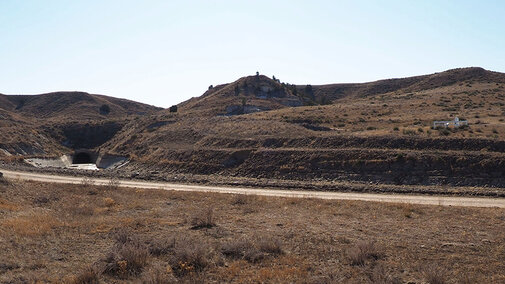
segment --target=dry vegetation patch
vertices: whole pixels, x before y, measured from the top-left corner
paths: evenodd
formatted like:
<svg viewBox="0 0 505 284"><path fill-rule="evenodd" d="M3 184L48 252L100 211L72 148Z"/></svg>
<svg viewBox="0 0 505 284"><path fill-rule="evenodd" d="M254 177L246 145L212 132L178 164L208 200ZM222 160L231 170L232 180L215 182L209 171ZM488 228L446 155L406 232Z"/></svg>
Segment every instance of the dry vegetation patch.
<svg viewBox="0 0 505 284"><path fill-rule="evenodd" d="M2 199L19 207L15 210L0 210L0 249L3 253L0 265L0 282L56 282L60 281L78 283L175 283L221 282L244 283L424 283L436 283L437 279L446 280L450 283L468 283L467 279L480 283L500 283L504 281L505 233L502 229L505 219L505 210L499 209L463 208L281 198L254 197L240 198L234 195L127 189L110 190L107 186L58 185L21 182L15 185L1 186ZM435 262L441 270L431 271L429 266ZM33 202L38 198L47 197L48 202ZM210 222L208 208L213 208ZM191 229L198 224L203 225L197 230ZM105 206L108 199L112 207ZM196 215L199 222L192 222Z"/></svg>
<svg viewBox="0 0 505 284"><path fill-rule="evenodd" d="M63 223L55 217L49 213L42 211L36 210L38 211L32 211L25 214L14 217L7 218L2 222L2 226L20 236L28 237L32 237L41 236L51 233L53 229L58 227L63 226Z"/></svg>

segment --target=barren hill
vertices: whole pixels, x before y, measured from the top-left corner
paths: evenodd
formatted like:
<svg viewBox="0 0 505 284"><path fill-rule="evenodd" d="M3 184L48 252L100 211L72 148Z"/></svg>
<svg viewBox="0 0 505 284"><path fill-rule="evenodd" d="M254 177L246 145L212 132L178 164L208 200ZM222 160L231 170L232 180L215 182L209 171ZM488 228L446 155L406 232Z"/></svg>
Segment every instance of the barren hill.
<svg viewBox="0 0 505 284"><path fill-rule="evenodd" d="M234 82L211 87L202 96L191 99L179 105L184 112L198 113L202 115L233 115L265 111L297 106L323 105L335 103L342 99L349 99L366 97L390 93L408 93L424 91L451 86L461 87L465 84L494 82L492 83L505 83L505 74L486 70L478 67L454 69L434 74L402 78L381 80L367 83L352 83L317 85L295 85L279 82L262 75L244 77Z"/></svg>
<svg viewBox="0 0 505 284"><path fill-rule="evenodd" d="M124 99L120 99L106 96L89 94L84 92L55 92L38 95L0 95L0 108L10 112L29 117L42 118L73 119L77 120L86 119L113 118L117 118L132 114L141 114L152 113L161 109L160 108Z"/></svg>
<svg viewBox="0 0 505 284"><path fill-rule="evenodd" d="M461 68L448 70L443 72L426 75L403 78L381 80L367 83L337 84L333 84L312 86L314 96L319 98L326 97L329 101L334 101L338 99L352 97L364 97L393 92L403 92L405 93L423 91L458 84L469 81L482 83L486 82L505 83L505 74L486 70L478 67L471 67L469 68ZM297 86L299 90L304 90L305 86Z"/></svg>
<svg viewBox="0 0 505 284"><path fill-rule="evenodd" d="M234 82L212 87L200 97L191 99L180 104L181 110L187 112L198 112L202 114L221 115L236 115L276 109L287 107L298 106L304 105L303 99L293 94L291 90L279 82L262 75L255 75L241 78Z"/></svg>
<svg viewBox="0 0 505 284"><path fill-rule="evenodd" d="M138 113L150 107L89 94L78 96L78 103L74 102L76 96L70 96L45 103L54 105L52 113L40 110L34 102L28 100L18 109L21 97L0 96L0 100L10 113L0 112L3 124L12 125L3 127L1 132L9 134L0 138L0 147L14 154L33 155L54 155L77 148L87 148L129 157L131 162L121 170L125 173L134 173L138 176L149 178L164 178L169 174L180 174L297 181L348 181L367 183L438 185L442 184L505 187L505 74L489 71L479 68L464 68L428 75L358 84L339 84L316 86L298 86L282 83L260 75L244 77L232 83L211 87L203 96L180 103L178 112L156 111L143 115L109 117L99 113L100 106L106 102L111 106L111 116L116 108L122 113ZM456 117L468 119L469 127L433 130L433 120L450 120ZM54 119L78 112L93 114L93 118L83 122ZM34 113L49 117L32 127L28 122L23 128L15 126L32 117ZM72 110L76 104L81 106L79 110ZM505 195L505 190L495 193ZM31 115L23 115L24 110Z"/></svg>

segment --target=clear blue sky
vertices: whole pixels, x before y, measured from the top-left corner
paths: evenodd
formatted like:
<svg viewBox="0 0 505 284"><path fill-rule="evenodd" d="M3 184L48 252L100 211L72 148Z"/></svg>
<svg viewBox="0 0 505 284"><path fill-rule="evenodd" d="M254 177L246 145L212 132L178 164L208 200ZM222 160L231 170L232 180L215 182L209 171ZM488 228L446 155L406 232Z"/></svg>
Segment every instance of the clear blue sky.
<svg viewBox="0 0 505 284"><path fill-rule="evenodd" d="M406 1L300 1L292 0L260 1L215 1L209 0L189 1L72 0L0 0L0 94L33 94L63 90L77 90L126 98L165 107L202 94L209 86L233 81L240 77L258 72L270 76L274 75L285 82L300 84L316 84L346 82L361 82L394 77L402 77L436 72L458 67L477 66L505 73L505 1L436 1L432 0Z"/></svg>

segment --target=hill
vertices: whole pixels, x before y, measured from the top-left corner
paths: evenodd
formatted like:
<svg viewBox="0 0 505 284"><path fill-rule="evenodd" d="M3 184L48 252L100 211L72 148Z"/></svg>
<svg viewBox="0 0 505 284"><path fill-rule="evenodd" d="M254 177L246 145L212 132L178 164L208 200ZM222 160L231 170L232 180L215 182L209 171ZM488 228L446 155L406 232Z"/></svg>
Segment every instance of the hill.
<svg viewBox="0 0 505 284"><path fill-rule="evenodd" d="M428 75L358 84L338 84L318 86L298 86L282 83L260 75L244 77L234 82L212 87L200 97L181 103L178 112L161 111L127 117L105 118L96 111L102 103L102 97L84 95L95 119L80 121L74 121L49 118L41 121L34 128L5 127L2 132L10 134L0 139L0 148L24 155L54 155L77 148L86 148L128 157L131 162L116 173L151 179L166 179L168 175L203 175L202 180L227 180L233 177L257 183L265 180L290 181L298 185L318 181L318 188L332 188L332 183L344 181L362 184L388 184L382 190L405 191L406 187L390 187L394 185L427 186L449 185L505 188L505 74L489 71L479 68L464 68ZM432 129L433 120L451 120L456 117L469 120L469 127ZM505 195L505 190L479 190L467 188L458 190L458 194ZM18 110L11 111L10 123L20 125L28 118ZM434 191L446 192L444 188L410 188L416 192ZM63 109L54 113L66 114L68 110ZM8 100L15 108L17 100Z"/></svg>
<svg viewBox="0 0 505 284"><path fill-rule="evenodd" d="M150 177L150 172L158 172L161 177L167 173L217 175L261 179L293 180L304 182L312 180L327 181L350 181L370 183L434 185L442 184L505 187L505 171L499 170L505 162L505 102L505 75L478 68L463 68L434 74L401 79L392 79L360 84L339 84L320 86L294 86L277 82L263 76L249 76L232 83L211 88L204 95L181 104L179 113L161 113L130 122L113 138L102 145L103 149L119 154L129 154L139 164L131 163L127 168ZM230 105L239 105L243 98L247 99L247 105L271 106L271 110L243 114L225 112ZM454 129L432 129L433 120L450 120L456 117L467 119L470 127ZM280 96L260 97L253 89L262 84L277 86ZM290 107L277 101L283 98L289 98L300 103L300 107ZM247 93L239 87L247 84L251 88ZM318 103L326 95L329 101L324 104ZM239 85L238 96L233 92ZM312 95L303 91L312 89Z"/></svg>
<svg viewBox="0 0 505 284"><path fill-rule="evenodd" d="M255 75L241 78L234 82L212 87L200 97L191 99L180 104L180 107L183 112L199 113L202 115L233 115L244 114L262 111L273 110L288 107L304 105L304 101L299 97L295 95L284 85L279 82L262 75Z"/></svg>
<svg viewBox="0 0 505 284"><path fill-rule="evenodd" d="M161 109L156 107L124 99L120 99L101 95L94 95L83 92L55 92L38 95L0 95L0 109L25 116L34 118L74 120L109 118L120 118L128 115L152 113Z"/></svg>
<svg viewBox="0 0 505 284"><path fill-rule="evenodd" d="M403 78L382 80L364 83L353 83L318 85L294 85L287 83L281 83L262 75L244 77L234 82L212 87L200 97L193 98L179 105L182 111L193 113L197 112L201 115L233 115L272 110L296 106L305 106L333 104L343 99L356 99L390 93L410 93L431 90L448 86L457 86L461 87L465 84L493 82L494 83L505 83L505 74L491 71L476 67L454 69L434 74Z"/></svg>

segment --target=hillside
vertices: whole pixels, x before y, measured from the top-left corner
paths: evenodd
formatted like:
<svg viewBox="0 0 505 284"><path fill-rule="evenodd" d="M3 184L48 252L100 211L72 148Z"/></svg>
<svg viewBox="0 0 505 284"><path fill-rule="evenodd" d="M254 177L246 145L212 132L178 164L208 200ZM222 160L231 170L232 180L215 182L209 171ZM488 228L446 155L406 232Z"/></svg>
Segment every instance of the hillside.
<svg viewBox="0 0 505 284"><path fill-rule="evenodd" d="M297 182L298 187L301 183L325 183L324 188L332 188L332 183L345 181L360 184L369 184L438 186L443 185L464 186L468 188L450 192L460 194L505 195L505 119L505 74L489 71L479 68L464 68L428 75L358 84L339 84L320 86L298 86L280 83L261 75L244 77L234 82L213 87L200 97L179 104L179 111L171 114L168 110L127 117L106 118L96 112L105 99L114 106L128 108L110 99L91 95L82 97L86 109L95 114L96 119L81 121L43 120L35 127L22 130L15 126L3 128L9 135L0 139L0 148L23 155L54 155L77 148L88 148L130 158L130 163L116 174L152 179L165 179L170 175L204 175L200 180L252 179L254 183L270 180ZM456 117L468 120L469 126L461 128L432 129L433 120L451 120ZM11 124L21 125L16 120L29 119L19 111L11 111ZM407 187L388 187L380 190L405 191ZM467 186L500 188L496 190L471 189ZM448 192L443 188L430 188L426 191ZM65 114L69 111L64 108L53 113ZM422 194L426 189L410 188ZM46 104L66 105L58 101Z"/></svg>
<svg viewBox="0 0 505 284"><path fill-rule="evenodd" d="M308 96L302 93L303 86L297 86L296 96L292 85L281 84L260 75L260 82L276 84L286 97L297 99L306 106L290 107L276 103L277 97L259 98L254 93L246 95L240 89L237 97L230 92L248 80L256 80L256 76L244 77L233 83L212 88L202 96L181 104L179 113L162 113L130 122L112 139L101 146L106 150L119 154L129 154L139 164L131 163L127 168L149 177L151 172L158 172L160 177L167 173L217 175L249 178L306 181L348 181L405 185L437 185L484 186L505 187L505 173L502 166L505 162L505 102L505 75L477 68L467 68L411 78L386 80L362 84L312 86L314 101L304 101ZM222 115L229 103L237 104L245 97L253 104L276 105L271 110L246 114ZM451 120L457 116L468 120L469 127L457 129L431 129L433 120ZM348 88L330 104L309 106L320 98L323 88L336 94L343 85Z"/></svg>
<svg viewBox="0 0 505 284"><path fill-rule="evenodd" d="M128 100L99 95L94 95L82 92L56 92L38 95L0 95L0 125L2 134L0 138L0 148L10 153L26 155L39 155L56 156L72 150L67 147L74 145L85 146L90 145L94 147L101 144L116 133L124 124L125 120L130 116L136 117L157 112L162 109L156 107ZM0 157L5 153L1 150Z"/></svg>
<svg viewBox="0 0 505 284"><path fill-rule="evenodd" d="M152 113L161 109L156 107L124 99L120 99L101 95L94 95L83 92L56 92L38 95L0 95L0 109L28 117L50 119L78 120L87 119L114 118L124 117L128 115ZM109 108L100 109L104 104Z"/></svg>
<svg viewBox="0 0 505 284"><path fill-rule="evenodd" d="M321 98L326 97L328 100L333 101L344 98L357 98L389 93L392 92L399 92L406 93L424 91L462 83L470 81L474 83L483 83L488 82L501 83L505 83L505 74L486 70L482 68L474 67L464 68L455 69L433 74L403 78L382 80L366 83L344 84L333 84L312 86L313 94L316 98ZM296 86L299 90L303 91L306 86Z"/></svg>
<svg viewBox="0 0 505 284"><path fill-rule="evenodd" d="M283 108L304 105L304 101L299 97L294 95L286 86L263 75L255 75L241 78L232 83L212 87L200 97L191 99L180 104L180 108L184 112L199 113L205 115L236 115Z"/></svg>
<svg viewBox="0 0 505 284"><path fill-rule="evenodd" d="M452 86L463 89L465 84L496 83L505 83L505 74L491 71L476 67L454 69L434 74L403 78L382 80L364 83L353 83L318 85L295 85L279 82L262 75L244 77L234 82L209 88L203 95L184 102L179 105L183 112L198 113L202 115L233 115L280 109L288 107L299 106L325 105L336 103L343 99L356 99L390 93L408 93L432 90Z"/></svg>

